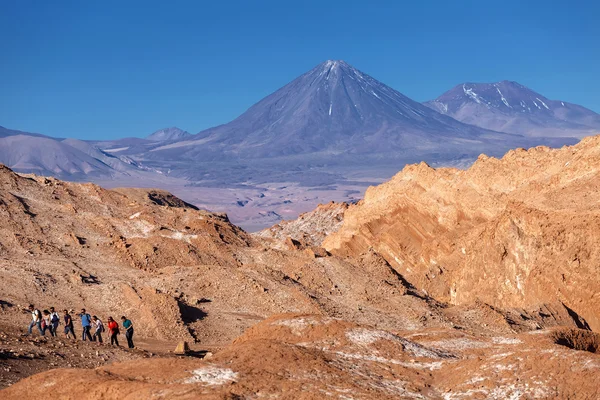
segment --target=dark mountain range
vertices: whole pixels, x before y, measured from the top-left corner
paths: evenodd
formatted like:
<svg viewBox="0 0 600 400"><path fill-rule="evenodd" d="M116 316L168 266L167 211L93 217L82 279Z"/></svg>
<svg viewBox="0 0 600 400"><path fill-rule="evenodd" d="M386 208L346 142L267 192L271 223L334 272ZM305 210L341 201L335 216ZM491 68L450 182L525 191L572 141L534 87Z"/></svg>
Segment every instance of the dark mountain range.
<svg viewBox="0 0 600 400"><path fill-rule="evenodd" d="M452 117L462 122L497 131L535 136L566 136L581 137L600 132L600 115L581 106L558 100L551 100L518 83L509 81L504 81L495 83L466 83L458 85L434 100L424 103L429 107L441 113Z"/></svg>

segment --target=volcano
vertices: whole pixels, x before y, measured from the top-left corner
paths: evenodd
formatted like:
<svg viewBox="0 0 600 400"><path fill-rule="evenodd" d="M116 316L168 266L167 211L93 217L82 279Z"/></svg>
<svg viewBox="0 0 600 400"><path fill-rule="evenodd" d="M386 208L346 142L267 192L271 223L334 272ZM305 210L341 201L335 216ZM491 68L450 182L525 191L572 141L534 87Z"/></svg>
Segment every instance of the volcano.
<svg viewBox="0 0 600 400"><path fill-rule="evenodd" d="M570 136L579 138L600 132L600 115L584 107L559 100L552 100L516 82L507 81L492 83L461 83L434 100L424 103L429 107L439 112L452 117L460 121L487 129L505 132L522 134L530 136Z"/></svg>
<svg viewBox="0 0 600 400"><path fill-rule="evenodd" d="M340 157L355 162L357 156L373 159L402 159L416 154L429 161L452 159L468 155L475 156L483 152L499 154L516 145L529 145L523 137L502 134L459 122L407 97L343 61L329 60L317 66L257 103L240 116L229 123L206 130L176 143L166 144L152 150L151 157L156 160L167 159L210 160L231 157L238 159L267 159L291 156Z"/></svg>

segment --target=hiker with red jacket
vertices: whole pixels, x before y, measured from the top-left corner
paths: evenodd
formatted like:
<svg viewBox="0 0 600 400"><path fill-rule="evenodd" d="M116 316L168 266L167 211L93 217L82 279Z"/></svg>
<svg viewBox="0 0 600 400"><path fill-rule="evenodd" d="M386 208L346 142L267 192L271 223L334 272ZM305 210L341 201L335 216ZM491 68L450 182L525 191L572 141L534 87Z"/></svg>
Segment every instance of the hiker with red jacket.
<svg viewBox="0 0 600 400"><path fill-rule="evenodd" d="M107 326L109 331L110 341L111 339L111 345L114 345L119 346L117 335L120 333L118 324L112 317L108 317L107 322L108 322Z"/></svg>

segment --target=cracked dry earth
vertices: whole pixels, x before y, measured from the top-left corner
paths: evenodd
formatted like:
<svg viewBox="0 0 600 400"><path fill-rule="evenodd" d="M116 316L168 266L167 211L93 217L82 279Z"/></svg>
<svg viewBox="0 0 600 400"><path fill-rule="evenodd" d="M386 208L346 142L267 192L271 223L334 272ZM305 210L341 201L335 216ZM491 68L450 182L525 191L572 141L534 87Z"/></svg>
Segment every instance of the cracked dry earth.
<svg viewBox="0 0 600 400"><path fill-rule="evenodd" d="M92 184L75 184L42 177L20 175L0 166L0 364L1 399L54 395L58 398L336 399L430 398L435 399L599 399L600 364L598 328L600 286L597 219L599 207L600 137L591 137L577 145L556 150L541 148L511 151L502 160L482 157L469 170L433 169L425 165L408 166L390 181L368 191L364 200L355 205L331 204L252 236L230 223L225 215L198 210L164 191L135 189L106 190ZM30 303L78 310L81 306L102 317L126 315L134 321L139 348L133 351L60 340L21 337L31 316L22 310ZM212 350L211 358L179 357L168 352L182 339L190 342L195 350Z"/></svg>

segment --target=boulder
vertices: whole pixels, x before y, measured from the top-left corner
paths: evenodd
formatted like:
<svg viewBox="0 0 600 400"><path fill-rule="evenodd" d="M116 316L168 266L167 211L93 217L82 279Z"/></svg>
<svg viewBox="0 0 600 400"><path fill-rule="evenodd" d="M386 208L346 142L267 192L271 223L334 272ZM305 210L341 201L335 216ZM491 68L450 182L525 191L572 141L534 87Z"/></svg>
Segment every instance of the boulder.
<svg viewBox="0 0 600 400"><path fill-rule="evenodd" d="M189 353L190 351L190 349L188 343L185 341L180 341L177 346L174 352L176 354L181 355L185 355Z"/></svg>

